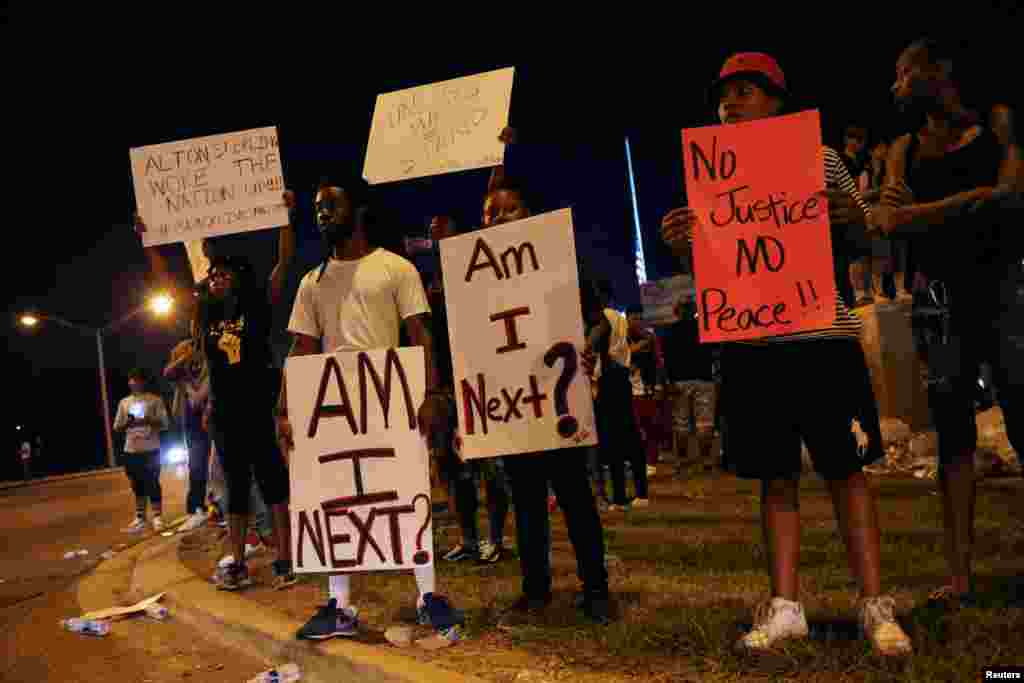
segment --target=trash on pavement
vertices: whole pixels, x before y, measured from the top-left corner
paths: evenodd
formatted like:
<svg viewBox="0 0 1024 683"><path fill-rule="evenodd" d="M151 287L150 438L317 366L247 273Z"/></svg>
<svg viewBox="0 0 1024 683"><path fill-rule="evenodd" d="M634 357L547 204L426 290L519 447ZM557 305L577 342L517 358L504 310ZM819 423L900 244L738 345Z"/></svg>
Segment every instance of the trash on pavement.
<svg viewBox="0 0 1024 683"><path fill-rule="evenodd" d="M413 640L413 628L406 626L394 626L387 629L384 634L389 643L397 647L407 647L411 645Z"/></svg>
<svg viewBox="0 0 1024 683"><path fill-rule="evenodd" d="M174 535L174 532L172 531L167 531L160 534L164 537L170 537Z"/></svg>
<svg viewBox="0 0 1024 683"><path fill-rule="evenodd" d="M250 679L247 683L293 683L301 680L301 671L297 665L293 663L290 663L262 672L255 677Z"/></svg>
<svg viewBox="0 0 1024 683"><path fill-rule="evenodd" d="M81 557L87 556L89 555L89 551L85 549L80 549L82 550L77 551L77 555Z"/></svg>
<svg viewBox="0 0 1024 683"><path fill-rule="evenodd" d="M145 609L145 613L151 618L158 621L164 621L169 615L168 609L161 605L154 603L149 605Z"/></svg>
<svg viewBox="0 0 1024 683"><path fill-rule="evenodd" d="M64 554L64 558L65 560L74 559L77 555L78 554L74 551L70 551Z"/></svg>
<svg viewBox="0 0 1024 683"><path fill-rule="evenodd" d="M111 629L110 622L80 618L71 618L60 622L65 629L72 632L101 637L109 634Z"/></svg>
<svg viewBox="0 0 1024 683"><path fill-rule="evenodd" d="M116 553L112 551L109 550L103 553L102 553L100 557L105 560L109 560L116 556Z"/></svg>
<svg viewBox="0 0 1024 683"><path fill-rule="evenodd" d="M416 645L422 649L432 651L447 648L461 640L461 636L458 626L453 626L443 631L435 633L429 637L416 641Z"/></svg>
<svg viewBox="0 0 1024 683"><path fill-rule="evenodd" d="M145 611L149 606L154 604L162 598L165 593L160 593L129 607L113 607L88 613L82 616L83 619L90 619L97 620L122 618L137 613Z"/></svg>

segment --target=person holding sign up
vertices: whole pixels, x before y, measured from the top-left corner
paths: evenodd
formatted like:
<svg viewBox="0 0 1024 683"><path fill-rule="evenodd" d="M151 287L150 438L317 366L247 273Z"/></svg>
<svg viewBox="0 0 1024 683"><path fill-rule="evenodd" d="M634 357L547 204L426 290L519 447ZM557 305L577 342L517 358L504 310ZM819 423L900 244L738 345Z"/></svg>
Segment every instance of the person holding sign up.
<svg viewBox="0 0 1024 683"><path fill-rule="evenodd" d="M550 514L548 506L549 488L553 488L557 502L563 512L577 559L577 573L583 585L583 592L577 604L587 618L598 623L607 623L611 617L602 525L587 473L585 448L569 448L507 456L505 461L511 484L516 523L517 543L523 577L522 594L501 617L502 625L512 625L529 620L547 607L552 601L552 577L550 547ZM527 218L531 213L523 186L506 173L504 164L494 169L483 205L482 225L484 229ZM505 128L500 139L508 145L515 140L516 132ZM514 154L511 144L506 150L506 164Z"/></svg>
<svg viewBox="0 0 1024 683"><path fill-rule="evenodd" d="M799 595L800 518L798 500L802 439L810 450L816 470L827 480L852 571L860 583L859 622L875 651L887 655L909 654L912 642L895 620L893 599L881 593L879 528L876 505L862 467L882 456L878 422L863 425L872 437L868 449L860 448L854 434L858 415L863 415L862 395L868 372L859 341L860 324L835 293L837 286L832 282L834 317L824 328L730 344L724 350L722 373L730 431L729 458L738 476L762 480L762 520L771 573L771 598L756 609L753 628L736 643L744 651L767 650L786 638L807 638L808 626ZM720 141L759 125L761 152L746 146L748 156L761 154L785 159L765 138L777 139L760 120L785 114L789 96L783 71L770 55L743 52L728 58L710 91L722 124L738 124L713 129ZM834 150L825 148L820 156L825 167L829 221L834 228L864 222L865 209L854 184ZM685 206L668 212L662 223L663 238L678 254L687 254L696 230L701 240L715 241L714 214ZM696 164L687 168L687 190L692 204L700 192ZM716 264L693 262L698 283ZM778 236L794 241L786 232L801 229L789 223ZM705 301L699 298L701 319L708 321ZM804 214L814 210L812 197L804 203ZM809 257L817 257L807 245L796 244ZM795 320L801 313L781 310ZM804 142L790 139L790 145Z"/></svg>
<svg viewBox="0 0 1024 683"><path fill-rule="evenodd" d="M369 188L362 178L352 177L344 182L325 180L315 195L314 213L328 252L322 264L301 280L288 328L294 339L290 356L303 356L335 351L360 351L398 348L403 324L413 346L423 346L427 373L427 397L418 410L419 429L426 438L443 428L448 405L432 357L433 343L429 327L430 310L420 276L411 262L377 245L386 226L377 225L370 207ZM329 575L329 601L296 633L299 639L321 640L339 636L354 636L358 631L358 611L351 603L350 574ZM433 626L442 639L458 640L457 624L463 619L437 592L434 563L414 569L418 589L417 614L419 623ZM278 433L284 449L295 448L285 388L283 384L278 405Z"/></svg>

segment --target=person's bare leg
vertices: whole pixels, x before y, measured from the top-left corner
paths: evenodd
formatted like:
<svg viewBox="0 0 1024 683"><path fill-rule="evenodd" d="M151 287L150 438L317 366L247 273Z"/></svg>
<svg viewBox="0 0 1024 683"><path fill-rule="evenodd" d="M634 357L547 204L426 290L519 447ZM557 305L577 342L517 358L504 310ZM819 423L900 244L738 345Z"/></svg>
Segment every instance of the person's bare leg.
<svg viewBox="0 0 1024 683"><path fill-rule="evenodd" d="M973 452L969 451L956 457L951 462L939 466L939 479L943 500L944 522L947 559L950 569L952 591L957 594L967 593L970 589L975 499L976 495Z"/></svg>
<svg viewBox="0 0 1024 683"><path fill-rule="evenodd" d="M235 562L240 564L244 562L244 548L245 540L248 530L248 515L228 514L229 528L229 540L230 546L235 558Z"/></svg>
<svg viewBox="0 0 1024 683"><path fill-rule="evenodd" d="M837 518L847 550L848 560L853 575L860 585L862 597L870 598L881 595L880 557L880 534L876 503L866 475L862 472L857 472L845 480L830 481L829 485Z"/></svg>
<svg viewBox="0 0 1024 683"><path fill-rule="evenodd" d="M287 502L270 506L273 520L273 527L272 538L276 548L276 553L278 561L291 561L291 555L290 516Z"/></svg>
<svg viewBox="0 0 1024 683"><path fill-rule="evenodd" d="M771 581L772 597L780 597L792 601L798 601L799 590L798 579L798 569L800 553L800 521L798 495L798 478L762 481L762 522L765 546L767 551Z"/></svg>

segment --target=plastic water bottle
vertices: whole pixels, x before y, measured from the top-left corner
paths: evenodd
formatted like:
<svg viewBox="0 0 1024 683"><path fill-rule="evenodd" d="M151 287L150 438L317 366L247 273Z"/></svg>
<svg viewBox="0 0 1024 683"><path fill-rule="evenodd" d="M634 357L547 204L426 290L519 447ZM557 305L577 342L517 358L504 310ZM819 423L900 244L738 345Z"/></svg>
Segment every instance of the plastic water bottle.
<svg viewBox="0 0 1024 683"><path fill-rule="evenodd" d="M301 673L297 664L289 663L279 667L263 672L248 681L248 683L294 683L301 680Z"/></svg>
<svg viewBox="0 0 1024 683"><path fill-rule="evenodd" d="M61 623L66 630L87 635L100 636L107 636L110 632L111 628L109 622L76 618L63 620Z"/></svg>

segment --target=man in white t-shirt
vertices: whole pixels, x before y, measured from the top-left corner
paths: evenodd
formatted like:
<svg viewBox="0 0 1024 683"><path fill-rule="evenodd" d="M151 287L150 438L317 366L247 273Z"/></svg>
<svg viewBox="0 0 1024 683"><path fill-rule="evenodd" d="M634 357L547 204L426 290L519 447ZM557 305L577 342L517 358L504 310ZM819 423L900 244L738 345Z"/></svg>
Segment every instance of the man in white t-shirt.
<svg viewBox="0 0 1024 683"><path fill-rule="evenodd" d="M27 481L31 479L31 460L32 450L31 445L27 440L20 445L20 459L24 472L24 479Z"/></svg>
<svg viewBox="0 0 1024 683"><path fill-rule="evenodd" d="M430 310L419 273L407 259L374 245L384 226L376 225L369 210L368 187L360 177L343 182L322 182L315 198L314 211L320 231L329 250L329 257L301 280L288 328L294 338L291 356L399 347L402 324L412 345L424 347L427 369L427 397L418 414L420 428L424 436L446 424L447 401L441 389L432 354L432 341L429 325ZM350 603L350 575L340 574L329 576L330 600L297 634L298 639L320 640L338 636L354 636L358 629L357 611ZM457 640L457 623L462 619L436 591L435 567L425 566L414 570L419 591L417 614L419 623L433 626L441 638ZM288 452L293 446L284 383L278 408L278 429L283 451Z"/></svg>

